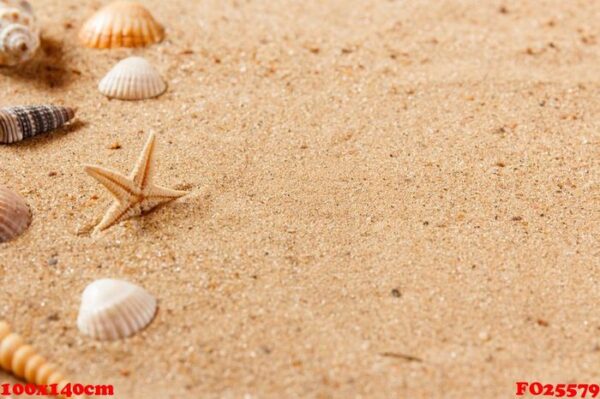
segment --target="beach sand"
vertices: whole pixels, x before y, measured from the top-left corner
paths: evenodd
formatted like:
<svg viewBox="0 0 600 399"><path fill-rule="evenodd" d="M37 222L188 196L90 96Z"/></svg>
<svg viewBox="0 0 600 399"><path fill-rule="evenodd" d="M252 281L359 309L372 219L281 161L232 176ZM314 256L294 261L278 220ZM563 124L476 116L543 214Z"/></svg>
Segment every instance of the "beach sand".
<svg viewBox="0 0 600 399"><path fill-rule="evenodd" d="M168 32L164 42L144 49L93 50L80 47L76 33L87 17L107 2L38 0L33 3L43 28L44 52L37 61L20 69L0 69L0 106L49 103L78 106L77 120L69 127L46 136L0 148L0 183L22 194L33 211L33 223L24 235L0 246L0 315L77 383L114 384L119 399L170 398L501 398L514 397L517 381L596 383L600 380L600 222L600 1L450 1L316 0L294 1L144 1ZM78 332L76 320L82 289L97 278L121 278L140 284L159 299L159 312L148 328L128 340L100 343ZM89 234L113 200L108 192L82 171L85 164L95 164L129 174L150 131L157 132L157 183L191 193L147 215L121 223L95 238ZM149 59L169 82L169 91L158 99L140 102L109 101L95 90L99 80L120 58L138 54Z"/></svg>

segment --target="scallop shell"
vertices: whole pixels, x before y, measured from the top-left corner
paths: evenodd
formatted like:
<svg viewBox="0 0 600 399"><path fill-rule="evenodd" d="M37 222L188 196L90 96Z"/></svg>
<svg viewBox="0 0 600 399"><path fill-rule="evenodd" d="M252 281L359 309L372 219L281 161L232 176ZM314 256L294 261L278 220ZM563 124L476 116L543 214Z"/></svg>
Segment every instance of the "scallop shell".
<svg viewBox="0 0 600 399"><path fill-rule="evenodd" d="M11 331L9 325L4 321L0 321L0 364L1 368L32 384L43 385L57 384L59 393L69 382L57 369L56 365L47 361L45 358L38 354L32 346L26 344L21 336Z"/></svg>
<svg viewBox="0 0 600 399"><path fill-rule="evenodd" d="M49 105L36 105L32 106L19 106L0 109L0 143L11 143L54 130L62 126L72 119L75 115L76 109L68 107Z"/></svg>
<svg viewBox="0 0 600 399"><path fill-rule="evenodd" d="M6 188L0 186L0 243L9 241L23 233L31 223L31 214L27 205L22 197Z"/></svg>
<svg viewBox="0 0 600 399"><path fill-rule="evenodd" d="M78 327L81 332L94 338L102 340L114 340L130 336L146 327L154 317L157 307L156 299L141 287L125 281L109 279L101 279L93 282L87 286L82 295L82 301L77 322Z"/></svg>
<svg viewBox="0 0 600 399"><path fill-rule="evenodd" d="M101 93L110 98L115 98L123 100L141 100L159 96L166 91L167 85L154 67L146 60L140 57L129 57L116 64L100 82L98 88Z"/></svg>
<svg viewBox="0 0 600 399"><path fill-rule="evenodd" d="M16 65L27 61L34 57L40 45L39 30L31 5L26 0L0 0L0 65Z"/></svg>
<svg viewBox="0 0 600 399"><path fill-rule="evenodd" d="M141 4L135 2L117 1L101 9L86 21L79 34L80 41L87 47L94 48L141 47L162 41L164 37L164 28L156 21L148 10Z"/></svg>

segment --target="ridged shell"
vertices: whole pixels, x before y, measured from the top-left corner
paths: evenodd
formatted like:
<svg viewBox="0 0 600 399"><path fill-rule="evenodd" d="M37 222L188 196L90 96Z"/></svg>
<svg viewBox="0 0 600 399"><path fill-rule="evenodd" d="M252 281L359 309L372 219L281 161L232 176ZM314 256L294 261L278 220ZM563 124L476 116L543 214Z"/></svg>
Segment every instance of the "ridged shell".
<svg viewBox="0 0 600 399"><path fill-rule="evenodd" d="M40 385L46 385L57 384L59 393L69 382L58 370L56 365L47 361L45 358L38 354L32 346L26 344L21 336L11 331L9 325L4 321L0 321L0 366L5 370L30 383Z"/></svg>
<svg viewBox="0 0 600 399"><path fill-rule="evenodd" d="M0 187L0 243L3 242L9 241L23 233L31 223L31 214L29 209L23 198L19 195L4 187Z"/></svg>
<svg viewBox="0 0 600 399"><path fill-rule="evenodd" d="M95 281L86 287L82 296L82 301L77 322L79 330L83 333L97 339L104 340L114 340L130 336L146 327L152 320L156 312L157 306L156 299L141 287L125 281L109 279L102 279Z"/></svg>
<svg viewBox="0 0 600 399"><path fill-rule="evenodd" d="M129 57L116 64L100 82L98 88L101 93L110 98L115 98L125 100L141 100L156 97L165 92L167 85L154 67L146 60L140 57Z"/></svg>
<svg viewBox="0 0 600 399"><path fill-rule="evenodd" d="M144 6L135 2L118 1L101 9L86 21L79 33L80 42L88 47L101 49L123 47L142 47L162 41L164 37L164 29Z"/></svg>
<svg viewBox="0 0 600 399"><path fill-rule="evenodd" d="M31 5L26 0L0 0L0 65L16 65L27 61L34 57L40 45L39 30Z"/></svg>
<svg viewBox="0 0 600 399"><path fill-rule="evenodd" d="M74 117L76 111L74 108L50 105L34 105L32 106L19 106L4 108L0 109L0 143L12 143L18 141L54 130L64 125Z"/></svg>

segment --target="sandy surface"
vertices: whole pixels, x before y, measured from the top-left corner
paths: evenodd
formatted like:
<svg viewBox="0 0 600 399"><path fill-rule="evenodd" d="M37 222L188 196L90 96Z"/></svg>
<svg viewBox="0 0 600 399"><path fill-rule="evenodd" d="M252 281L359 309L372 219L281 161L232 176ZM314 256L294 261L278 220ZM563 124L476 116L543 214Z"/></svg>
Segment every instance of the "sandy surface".
<svg viewBox="0 0 600 399"><path fill-rule="evenodd" d="M282 1L145 1L167 30L167 41L143 50L94 51L77 46L76 30L103 1L41 0L34 3L43 26L45 56L20 71L0 70L0 106L48 102L79 106L78 121L70 128L16 145L0 147L0 183L22 193L34 212L34 223L20 239L0 246L0 314L45 354L61 364L75 382L115 384L120 399L167 398L512 398L517 380L588 383L600 381L600 245L600 1L386 1L380 0ZM129 173L151 129L159 136L157 183L192 193L142 218L126 221L94 239L89 233L111 202L110 194L82 171L86 162ZM159 298L160 309L154 322L140 334L121 342L99 343L79 334L75 323L81 292L89 282L102 277L123 278L140 284ZM120 59L131 54L144 55L168 78L169 91L157 100L133 103L107 100L96 91L97 81Z"/></svg>

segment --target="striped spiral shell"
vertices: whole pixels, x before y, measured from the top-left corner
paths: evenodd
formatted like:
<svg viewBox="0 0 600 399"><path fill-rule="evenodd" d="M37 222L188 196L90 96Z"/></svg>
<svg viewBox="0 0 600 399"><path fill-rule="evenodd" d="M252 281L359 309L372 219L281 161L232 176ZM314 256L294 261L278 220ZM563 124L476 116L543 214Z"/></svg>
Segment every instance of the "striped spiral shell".
<svg viewBox="0 0 600 399"><path fill-rule="evenodd" d="M32 8L29 2L24 0L0 0L0 65L15 65L29 60L34 57L40 45L39 30Z"/></svg>
<svg viewBox="0 0 600 399"><path fill-rule="evenodd" d="M6 188L0 186L0 243L6 242L15 238L24 232L31 223L31 214L29 209L22 197Z"/></svg>
<svg viewBox="0 0 600 399"><path fill-rule="evenodd" d="M4 321L0 321L0 364L1 368L30 383L41 385L57 384L59 391L69 383L57 369L56 365L48 362L45 358L36 353L33 347L24 343L23 338L18 334L11 332L9 325Z"/></svg>
<svg viewBox="0 0 600 399"><path fill-rule="evenodd" d="M38 105L36 106L21 106L5 108L0 109L0 143L13 143L31 137L54 130L64 125L74 117L76 111L74 108L50 105Z"/></svg>

